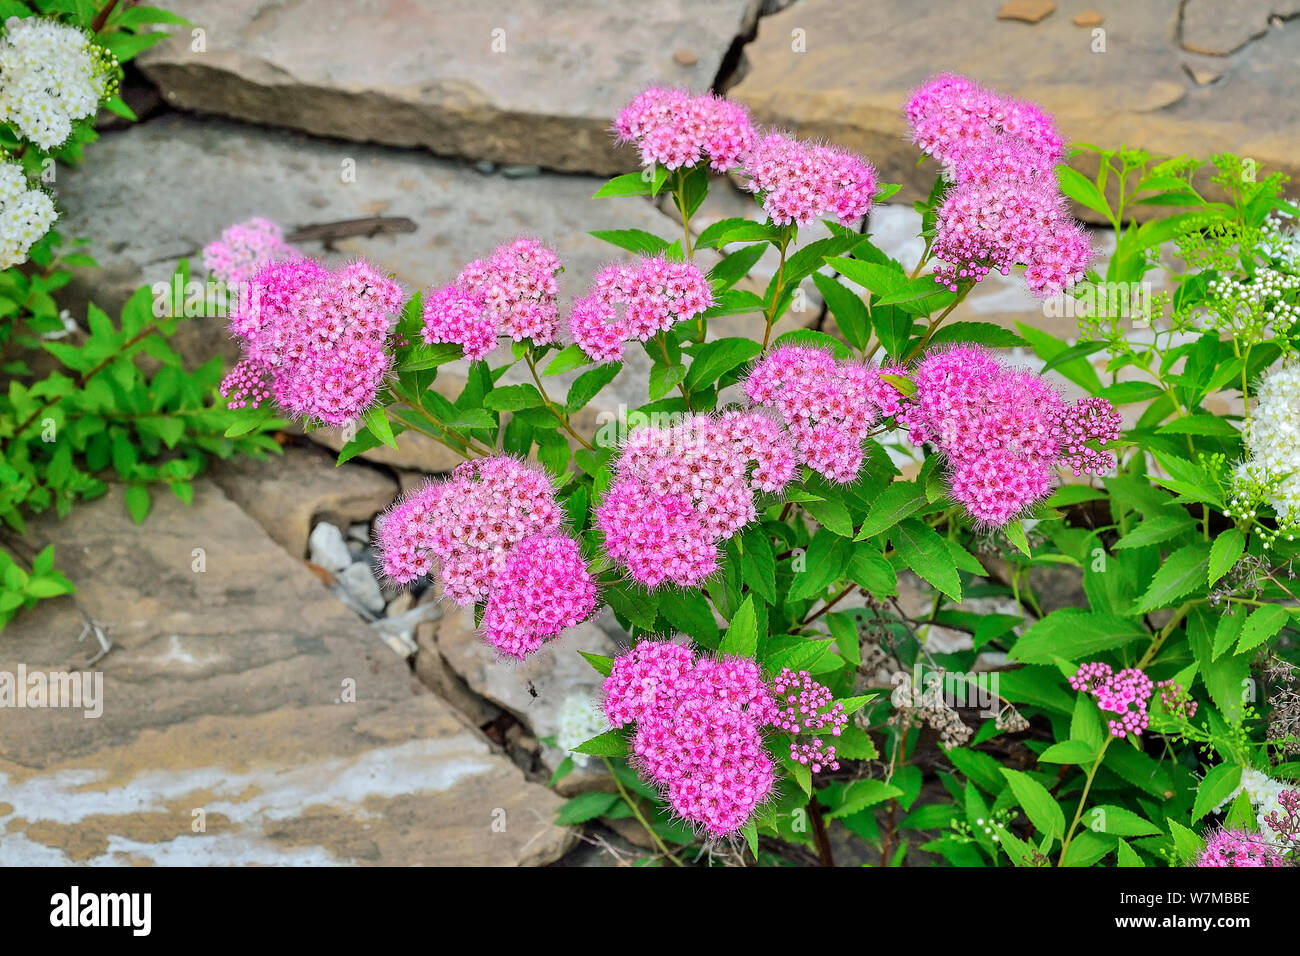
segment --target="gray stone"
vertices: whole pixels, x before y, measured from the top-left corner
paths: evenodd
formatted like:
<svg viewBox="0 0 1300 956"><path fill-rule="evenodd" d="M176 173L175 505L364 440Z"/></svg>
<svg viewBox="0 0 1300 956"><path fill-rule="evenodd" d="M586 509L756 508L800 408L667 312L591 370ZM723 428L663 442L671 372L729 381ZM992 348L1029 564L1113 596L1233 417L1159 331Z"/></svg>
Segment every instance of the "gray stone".
<svg viewBox="0 0 1300 956"><path fill-rule="evenodd" d="M1075 26L1066 16L1051 16L1032 26L997 19L985 3L956 4L939 0L881 0L867 17L856 6L832 0L804 0L759 22L756 39L744 48L749 69L729 94L750 106L757 119L858 150L875 163L884 181L904 184L903 199L922 198L936 175L933 162L919 166L901 110L913 87L941 70L965 73L1001 91L1038 102L1054 114L1066 140L1108 147L1144 147L1158 154L1190 153L1204 159L1223 150L1252 158L1261 166L1297 175L1300 167L1293 144L1300 138L1300 112L1282 106L1300 99L1300 74L1295 69L1297 21L1266 30L1264 7L1293 9L1296 2L1222 3L1212 0L1155 0L1106 8L1102 36ZM1217 38L1199 45L1206 49L1237 51L1220 58L1228 76L1204 87L1183 72L1186 41L1207 34ZM802 31L805 53L791 44L794 30ZM918 53L942 44L941 56Z"/></svg>
<svg viewBox="0 0 1300 956"><path fill-rule="evenodd" d="M212 462L211 477L227 495L256 520L274 540L295 557L305 556L314 519L341 526L363 519L367 521L391 502L398 490L396 483L376 469L359 462L349 462L337 467L333 456L315 445L291 445L284 448L284 455L272 455L262 459L239 458Z"/></svg>
<svg viewBox="0 0 1300 956"><path fill-rule="evenodd" d="M137 527L127 515L120 489L81 505L62 521L43 517L31 523L32 540L53 543L60 566L77 585L76 596L44 601L11 622L0 645L0 671L76 671L90 651L77 641L86 614L107 627L115 647L94 669L103 674L102 716L90 720L74 709L8 709L0 723L0 860L15 866L85 864L112 865L514 865L551 863L572 844L572 833L550 823L562 800L524 777L483 735L411 678L408 667L376 642L362 623L212 483L200 479L190 508L169 495L158 496L147 522ZM206 571L193 571L195 547L206 549Z"/></svg>
<svg viewBox="0 0 1300 956"><path fill-rule="evenodd" d="M351 555L340 531L335 525L321 521L312 531L309 538L309 558L316 564L331 572L339 572L353 564Z"/></svg>
<svg viewBox="0 0 1300 956"><path fill-rule="evenodd" d="M372 614L381 614L385 611L386 601L368 563L363 561L350 564L335 575L339 585Z"/></svg>
<svg viewBox="0 0 1300 956"><path fill-rule="evenodd" d="M616 147L609 132L613 116L636 94L650 85L687 85L699 91L713 82L734 39L750 30L761 0L663 0L627 6L595 0L561 0L523 4L510 0L480 0L472 4L412 3L401 0L314 0L310 3L227 0L219 5L195 0L174 0L169 7L205 30L205 48L195 51L190 30L180 30L140 58L140 66L173 105L322 135L402 146L423 146L435 152L509 164L536 164L565 171L621 172L636 166L630 151ZM687 45L699 62L687 68L674 61L673 52Z"/></svg>
<svg viewBox="0 0 1300 956"><path fill-rule="evenodd" d="M602 615L603 627L589 621L570 629L522 663L505 660L476 632L470 607L449 610L437 629L436 646L442 657L475 693L512 714L538 738L552 737L560 729L559 713L567 697L580 695L599 700L603 679L578 652L582 651L607 656L620 654L619 645L603 628L618 629L611 614ZM599 764L593 761L584 769L576 770L565 783L567 790L588 789L605 774ZM543 763L553 771L564 758L566 753L547 745L542 752Z"/></svg>

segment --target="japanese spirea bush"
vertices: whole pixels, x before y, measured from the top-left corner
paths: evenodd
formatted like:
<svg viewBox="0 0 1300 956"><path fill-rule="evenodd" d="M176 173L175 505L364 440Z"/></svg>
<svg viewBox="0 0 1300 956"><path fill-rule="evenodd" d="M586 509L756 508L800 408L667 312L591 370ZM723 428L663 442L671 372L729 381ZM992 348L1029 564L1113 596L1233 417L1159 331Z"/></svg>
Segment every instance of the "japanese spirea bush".
<svg viewBox="0 0 1300 956"><path fill-rule="evenodd" d="M586 276L566 274L552 236L506 237L436 287L411 293L365 261L329 268L285 244L276 226L260 219L233 227L204 253L211 270L245 290L230 327L246 355L222 387L247 428L273 411L346 432L340 462L416 431L465 459L452 473L406 493L376 521L382 572L394 585L428 586L473 612L484 639L505 659L530 659L606 609L632 636L618 657L585 656L604 678L601 700L565 706L604 732L567 750L607 762L623 794L580 797L560 818L575 823L625 806L647 827L665 859L683 861L667 844L743 836L752 854L831 853L827 827L841 824L895 865L910 851L966 865L1173 861L1255 866L1290 861L1295 799L1241 788L1244 776L1293 777L1297 735L1287 721L1290 535L1297 512L1296 394L1288 325L1236 321L1226 301L1260 273L1297 274L1277 177L1235 191L1231 204L1200 200L1191 160L1156 164L1136 150L1102 153L1096 181L1074 172L1054 120L1038 107L947 74L923 84L903 107L915 143L939 174L919 210L924 254L901 264L871 243L871 206L893 195L864 156L755 125L743 106L715 96L649 88L614 119L615 136L639 155L643 169L611 180L596 197L670 197L683 228L674 239L632 229L594 233L628 253ZM1019 330L949 317L995 269L1051 315L1077 306L1082 340L1073 346L1026 322ZM1160 242L1173 244L1190 266L1139 332L1116 325L1112 307L1153 269ZM728 174L753 194L755 216L697 223L713 175ZM582 414L618 376L643 400L611 440ZM1135 195L1204 208L1159 230L1127 225ZM1072 198L1122 231L1107 266L1069 210ZM1079 605L1050 610L1040 574L1074 571ZM920 804L925 750L938 747L946 796ZM1000 767L992 740L1021 737L1029 769ZM822 316L801 314L807 284L826 302ZM1248 703L1239 690L1252 673L1269 685ZM1217 813L1221 828L1208 844L1195 831ZM964 693L922 691L922 673ZM1113 209L1106 195L1122 179L1126 204ZM1296 286L1272 279L1270 290L1294 301ZM1259 703L1276 688L1280 703L1264 718ZM648 820L639 805L647 799L668 817ZM765 281L753 275L766 253L774 260ZM464 380L438 373L460 360Z"/></svg>

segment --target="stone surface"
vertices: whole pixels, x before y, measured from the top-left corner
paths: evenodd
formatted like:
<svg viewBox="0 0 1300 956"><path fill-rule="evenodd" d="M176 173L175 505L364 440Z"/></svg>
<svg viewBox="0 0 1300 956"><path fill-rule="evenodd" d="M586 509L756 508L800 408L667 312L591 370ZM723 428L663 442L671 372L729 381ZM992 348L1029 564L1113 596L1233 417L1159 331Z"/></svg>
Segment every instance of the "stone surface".
<svg viewBox="0 0 1300 956"><path fill-rule="evenodd" d="M161 494L143 527L131 523L119 492L80 506L64 522L34 521L31 540L54 543L63 569L76 582L79 607L108 628L116 646L96 667L103 674L102 716L92 719L73 709L8 709L0 721L0 862L14 866L53 864L451 864L504 865L546 863L561 856L573 834L550 824L561 798L526 780L481 734L413 680L406 665L373 639L362 624L210 482L200 480L191 508ZM71 597L45 601L10 624L0 645L0 672L78 670L91 651L77 640L83 621ZM205 551L205 571L192 571L196 547Z"/></svg>
<svg viewBox="0 0 1300 956"><path fill-rule="evenodd" d="M1007 20L1017 20L1032 24L1040 21L1056 10L1056 4L1051 0L1007 0L1000 7L997 15L998 19Z"/></svg>
<svg viewBox="0 0 1300 956"><path fill-rule="evenodd" d="M473 628L472 608L450 608L437 629L436 642L441 656L475 693L516 716L538 739L554 735L558 729L560 709L567 697L576 694L599 699L603 678L579 655L580 651L615 657L620 651L618 642L604 628L617 626L610 614L598 624L592 621L567 630L523 663L501 659ZM589 777L603 776L598 763L572 773L574 780L565 780L569 788L582 789ZM553 770L566 756L558 748L546 746L542 753L544 763ZM530 693L530 683L537 697Z"/></svg>
<svg viewBox="0 0 1300 956"><path fill-rule="evenodd" d="M1293 17L1300 12L1300 3L1295 0L1186 0L1182 8L1180 39L1182 47L1189 52L1218 56L1227 56L1240 50L1253 41L1263 37L1271 28L1272 20Z"/></svg>
<svg viewBox="0 0 1300 956"><path fill-rule="evenodd" d="M205 30L205 48L196 52L190 31L181 30L140 58L141 67L174 106L348 139L427 148L434 152L505 163L538 164L561 170L612 173L628 169L627 156L614 147L609 131L613 116L638 92L650 85L685 85L701 91L713 82L733 41L751 28L760 0L659 0L650 4L623 5L596 0L560 0L523 4L510 0L479 0L473 4L423 3L406 0L295 0L272 3L262 0L175 0L169 8ZM684 64L673 55L687 47L696 61Z"/></svg>
<svg viewBox="0 0 1300 956"><path fill-rule="evenodd" d="M373 468L352 461L336 467L333 456L313 445L291 445L285 446L283 455L257 459L242 458L213 462L211 477L234 502L255 519L276 542L296 557L304 557L314 520L326 521L338 526L361 520L366 521L387 506L398 492L397 483Z"/></svg>
<svg viewBox="0 0 1300 956"><path fill-rule="evenodd" d="M901 110L911 90L933 73L946 70L965 73L1004 92L1036 101L1054 113L1066 139L1112 147L1125 144L1170 154L1190 152L1204 158L1225 150L1252 157L1262 166L1300 174L1294 145L1300 138L1300 73L1294 69L1300 22L1289 20L1223 58L1224 80L1200 87L1181 68L1187 54L1179 40L1204 12L1210 31L1222 31L1217 11L1224 8L1292 8L1294 0L1271 4L1223 4L1209 0L1155 0L1106 8L1104 36L1075 28L1069 17L1088 8L1081 0L1060 3L1061 13L1032 26L997 20L985 4L955 4L938 0L881 0L866 17L855 6L831 0L803 0L759 22L756 39L744 48L749 70L729 94L750 106L758 119L861 151L879 167L884 181L904 183L906 199L921 198L933 180L936 168L928 162L918 169ZM806 53L792 50L792 29L805 31ZM1248 36L1262 28L1261 16L1251 14ZM1093 52L1098 39L1104 40L1105 52Z"/></svg>
<svg viewBox="0 0 1300 956"><path fill-rule="evenodd" d="M336 575L339 585L372 614L383 614L386 608L386 600L372 572L368 562L360 561L348 565Z"/></svg>
<svg viewBox="0 0 1300 956"><path fill-rule="evenodd" d="M312 562L331 572L341 571L352 563L352 555L339 529L331 523L322 521L313 528L308 540L309 557Z"/></svg>

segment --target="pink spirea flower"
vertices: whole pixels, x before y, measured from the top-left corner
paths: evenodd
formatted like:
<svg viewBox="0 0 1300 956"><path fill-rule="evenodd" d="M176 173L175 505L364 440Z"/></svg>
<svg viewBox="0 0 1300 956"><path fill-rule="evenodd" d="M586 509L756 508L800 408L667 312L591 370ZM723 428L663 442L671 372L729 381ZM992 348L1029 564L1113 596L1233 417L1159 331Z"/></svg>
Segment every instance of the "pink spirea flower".
<svg viewBox="0 0 1300 956"><path fill-rule="evenodd" d="M747 110L741 105L708 93L693 96L688 90L669 88L650 88L635 97L620 113L613 124L619 141L636 143L644 166L657 164L671 170L694 167L705 156L715 171L725 172L737 166L754 142L755 133Z"/></svg>
<svg viewBox="0 0 1300 956"><path fill-rule="evenodd" d="M963 77L943 73L915 90L904 111L918 146L948 166L953 182L936 213L935 257L941 261L935 271L935 280L955 292L960 281L980 281L994 268L1007 275L1014 265L1024 265L1026 286L1040 296L1054 295L1082 280L1093 254L1087 235L1071 218L1052 169L1064 156L1063 142L1050 116L1034 104L999 95Z"/></svg>
<svg viewBox="0 0 1300 956"><path fill-rule="evenodd" d="M596 606L596 586L575 540L567 535L553 534L523 539L507 552L502 568L491 588L482 619L482 627L487 641L503 654L521 659L539 649L545 641L589 618Z"/></svg>
<svg viewBox="0 0 1300 956"><path fill-rule="evenodd" d="M881 372L899 371L892 368L880 369L858 362L840 362L827 350L808 346L788 345L775 349L756 364L744 381L744 390L751 403L777 411L791 433L801 461L834 482L847 483L856 479L863 461L862 442L871 428L883 417L898 412L900 393L880 377Z"/></svg>
<svg viewBox="0 0 1300 956"><path fill-rule="evenodd" d="M833 695L829 688L813 679L807 671L795 671L785 667L773 682L772 690L776 701L777 711L774 723L778 728L795 735L829 729L830 735L839 737L849 720L841 703L833 702ZM824 743L820 737L815 737L809 742L791 741L790 754L793 760L809 766L813 772L820 772L824 766L831 770L839 770L835 747Z"/></svg>
<svg viewBox="0 0 1300 956"><path fill-rule="evenodd" d="M337 426L356 421L373 402L392 361L388 349L395 314L402 308L402 290L396 282L360 261L333 271L312 260L303 258L269 262L260 267L249 282L249 295L241 295L231 322L231 333L242 342L245 358L221 385L232 407L257 407L270 394L279 406L304 417Z"/></svg>
<svg viewBox="0 0 1300 956"><path fill-rule="evenodd" d="M1157 682L1156 686L1159 691L1161 703L1169 714L1191 720L1195 716L1199 704L1187 694L1183 685L1170 679Z"/></svg>
<svg viewBox="0 0 1300 956"><path fill-rule="evenodd" d="M559 329L557 276L562 264L553 251L537 240L522 237L498 247L487 260L475 260L464 267L454 283L429 291L424 304L422 337L427 344L442 343L460 344L466 357L472 360L482 359L494 348L498 337L504 335L515 341L530 340L538 346L554 342Z"/></svg>
<svg viewBox="0 0 1300 956"><path fill-rule="evenodd" d="M1280 850L1259 834L1230 829L1220 829L1209 836L1205 846L1195 865L1199 867L1282 867L1287 865L1287 860Z"/></svg>
<svg viewBox="0 0 1300 956"><path fill-rule="evenodd" d="M693 319L714 305L711 285L704 273L692 263L673 261L661 256L641 258L631 265L614 264L598 273L587 295L575 301L567 323L570 334L585 353L599 363L622 360L627 340L644 341L682 321Z"/></svg>
<svg viewBox="0 0 1300 956"><path fill-rule="evenodd" d="M763 207L773 223L780 225L794 224L803 226L822 214L831 214L847 225L867 214L876 191L876 175L873 167L855 154L833 147L799 140L782 133L773 133L760 139L744 158L742 173L748 180L746 188L761 195Z"/></svg>
<svg viewBox="0 0 1300 956"><path fill-rule="evenodd" d="M219 238L203 248L202 255L205 267L219 279L230 285L246 282L264 263L297 255L296 249L285 243L281 226L260 216L245 221L233 224L225 229Z"/></svg>
<svg viewBox="0 0 1300 956"><path fill-rule="evenodd" d="M507 555L522 540L557 533L563 516L546 473L533 464L507 456L496 456L464 462L447 479L431 482L402 496L379 520L377 536L382 570L395 584L407 584L439 569L445 594L462 606L485 599L505 568Z"/></svg>
<svg viewBox="0 0 1300 956"><path fill-rule="evenodd" d="M642 642L616 659L604 685L606 717L615 728L636 724L632 747L633 761L644 777L659 789L676 814L684 820L702 827L710 837L719 838L738 832L772 791L775 779L772 764L763 745L762 730L775 719L776 708L755 661L738 658L695 658L690 649L666 642Z"/></svg>
<svg viewBox="0 0 1300 956"><path fill-rule="evenodd" d="M933 442L946 458L951 496L976 519L993 526L1002 526L1048 495L1057 465L1098 475L1114 465L1113 456L1085 445L1090 440L1103 444L1118 438L1121 420L1108 401L1092 399L1067 404L1045 379L1026 370L1004 367L991 353L973 345L934 350L911 374L916 391L903 402L897 421L908 428L913 443Z"/></svg>
<svg viewBox="0 0 1300 956"><path fill-rule="evenodd" d="M1108 729L1113 737L1123 737L1130 733L1140 735L1149 725L1148 706L1155 687L1149 677L1139 668L1127 668L1116 673L1107 665L1101 662L1091 662L1081 666L1069 682L1074 689L1092 694L1101 710L1115 714L1117 718L1107 718Z"/></svg>
<svg viewBox="0 0 1300 956"><path fill-rule="evenodd" d="M672 428L646 427L632 432L613 466L617 477L596 511L596 526L604 534L608 556L627 567L631 578L650 589L666 582L695 587L718 568L717 546L756 518L755 493L780 491L794 476L795 454L783 432L769 419L754 413L727 413L720 417L695 416Z"/></svg>

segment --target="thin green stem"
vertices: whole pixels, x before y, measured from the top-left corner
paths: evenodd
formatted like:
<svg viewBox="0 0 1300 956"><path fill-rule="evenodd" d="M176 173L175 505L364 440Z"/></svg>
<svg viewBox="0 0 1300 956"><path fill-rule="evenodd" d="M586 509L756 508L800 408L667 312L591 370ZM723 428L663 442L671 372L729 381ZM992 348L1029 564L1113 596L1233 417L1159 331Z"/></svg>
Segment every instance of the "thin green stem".
<svg viewBox="0 0 1300 956"><path fill-rule="evenodd" d="M593 446L584 438L575 431L570 422L568 416L557 407L548 394L537 371L531 352L529 350L524 357L534 382L547 407L560 423L561 427L587 450L594 450Z"/></svg>
<svg viewBox="0 0 1300 956"><path fill-rule="evenodd" d="M686 866L680 859L671 852L662 839L651 826L641 811L635 799L630 795L616 775L612 764L608 757L601 757L614 781L620 795L638 821L657 846L662 854L679 867Z"/></svg>
<svg viewBox="0 0 1300 956"><path fill-rule="evenodd" d="M786 263L789 240L788 234L780 245L780 260L773 287L773 300L765 315L765 332L761 349L765 351L769 344L772 329L776 320L776 312L780 301L782 284Z"/></svg>

